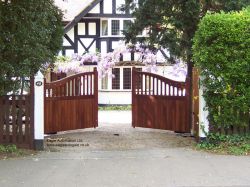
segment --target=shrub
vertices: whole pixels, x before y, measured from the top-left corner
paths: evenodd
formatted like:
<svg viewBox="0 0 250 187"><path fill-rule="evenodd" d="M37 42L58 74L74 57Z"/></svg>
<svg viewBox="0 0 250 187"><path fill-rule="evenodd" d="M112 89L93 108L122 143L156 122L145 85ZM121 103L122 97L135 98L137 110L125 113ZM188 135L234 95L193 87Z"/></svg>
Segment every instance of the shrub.
<svg viewBox="0 0 250 187"><path fill-rule="evenodd" d="M53 4L53 0L23 0L19 1L15 0L7 0L3 1L0 1L0 75L0 94L5 94L10 91L18 89L18 81L14 80L20 77L28 77L34 74L47 62L51 62L54 60L54 56L58 53L61 48L63 35L62 16L62 12Z"/></svg>
<svg viewBox="0 0 250 187"><path fill-rule="evenodd" d="M210 127L227 128L234 126L242 127L243 126L249 125L250 95L250 6L242 11L238 12L209 14L204 17L200 23L194 38L193 53L193 59L197 67L200 69L202 78L201 82L205 88L204 95L209 113L209 117Z"/></svg>

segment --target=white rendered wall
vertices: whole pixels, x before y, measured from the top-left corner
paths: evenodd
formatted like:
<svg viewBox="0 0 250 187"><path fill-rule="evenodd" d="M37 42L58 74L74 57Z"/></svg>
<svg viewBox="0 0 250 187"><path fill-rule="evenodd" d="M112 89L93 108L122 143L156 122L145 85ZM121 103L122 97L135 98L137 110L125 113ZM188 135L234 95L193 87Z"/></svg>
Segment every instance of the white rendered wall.
<svg viewBox="0 0 250 187"><path fill-rule="evenodd" d="M112 0L103 0L103 4L104 12L103 10L104 14L112 14Z"/></svg>
<svg viewBox="0 0 250 187"><path fill-rule="evenodd" d="M131 91L101 91L99 90L98 100L98 104L105 104L110 105L108 104L117 105L122 105L131 104L132 102L132 98Z"/></svg>
<svg viewBox="0 0 250 187"><path fill-rule="evenodd" d="M99 3L90 11L88 12L90 13L100 13L100 4Z"/></svg>
<svg viewBox="0 0 250 187"><path fill-rule="evenodd" d="M78 23L78 34L81 35L85 35L86 34L85 29L86 31L86 27L85 23Z"/></svg>
<svg viewBox="0 0 250 187"><path fill-rule="evenodd" d="M90 35L96 35L96 23L95 22L91 22L87 25L89 26L89 32L88 30L89 34Z"/></svg>

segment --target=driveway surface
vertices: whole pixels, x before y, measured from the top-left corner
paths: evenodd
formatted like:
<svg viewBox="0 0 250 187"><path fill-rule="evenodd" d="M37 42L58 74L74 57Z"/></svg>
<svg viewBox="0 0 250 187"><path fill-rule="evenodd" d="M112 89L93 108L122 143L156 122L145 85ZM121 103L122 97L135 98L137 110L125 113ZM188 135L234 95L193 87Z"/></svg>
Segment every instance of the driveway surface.
<svg viewBox="0 0 250 187"><path fill-rule="evenodd" d="M137 128L132 128L129 122L129 112L124 112L125 120L122 117L115 121L111 119L115 112L103 112L99 115L101 123L98 128L81 130L76 131L62 132L52 136L46 137L46 151L41 152L34 156L5 160L0 160L0 186L7 187L49 186L62 187L122 187L172 187L178 186L225 187L245 187L250 186L250 156L239 156L215 155L194 150L192 145L194 142L191 137L183 137L167 131Z"/></svg>

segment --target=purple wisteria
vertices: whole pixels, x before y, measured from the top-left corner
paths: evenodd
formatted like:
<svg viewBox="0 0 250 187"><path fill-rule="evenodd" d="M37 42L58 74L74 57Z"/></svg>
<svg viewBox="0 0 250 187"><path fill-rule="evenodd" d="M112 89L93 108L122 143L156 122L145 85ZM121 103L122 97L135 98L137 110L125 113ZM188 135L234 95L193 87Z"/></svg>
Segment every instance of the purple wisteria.
<svg viewBox="0 0 250 187"><path fill-rule="evenodd" d="M133 52L135 57L135 61L139 62L144 66L143 71L155 73L157 72L157 65L156 67L157 59L157 49L151 49L145 45L141 44L132 45L130 44L125 44L124 42L120 41L115 49L111 52L103 54L99 53L86 53L82 55L74 54L71 58L65 57L59 57L55 64L55 72L62 72L70 74L84 72L84 66L90 64L97 65L98 72L100 78L107 76L112 76L112 69L119 61L120 63L121 56ZM185 63L180 60L176 60L176 63L173 67L169 75L173 77L186 77L187 69Z"/></svg>
<svg viewBox="0 0 250 187"><path fill-rule="evenodd" d="M78 73L84 71L84 68L83 68L86 63L97 63L99 75L100 77L104 77L107 75L111 76L112 75L111 71L114 66L119 62L122 55L133 52L136 54L137 58L135 60L140 62L145 66L144 71L152 72L156 72L156 62L157 60L156 53L145 46L137 44L137 45L125 44L124 42L120 41L117 48L112 52L106 53L107 54L93 53L86 53L82 55L75 54L70 58L62 60L59 59L55 64L55 71L57 72L72 73Z"/></svg>

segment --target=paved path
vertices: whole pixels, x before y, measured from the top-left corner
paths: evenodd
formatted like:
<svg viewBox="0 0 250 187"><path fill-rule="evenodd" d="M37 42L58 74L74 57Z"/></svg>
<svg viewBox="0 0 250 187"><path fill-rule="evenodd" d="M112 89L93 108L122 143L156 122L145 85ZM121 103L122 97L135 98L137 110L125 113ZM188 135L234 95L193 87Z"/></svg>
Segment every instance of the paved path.
<svg viewBox="0 0 250 187"><path fill-rule="evenodd" d="M173 132L138 128L131 128L131 124L126 123L120 118L116 123L102 123L98 129L88 129L58 134L50 137L50 143L66 143L66 147L58 147L51 145L47 149L51 151L45 151L33 156L24 158L5 160L0 160L0 186L7 187L53 186L58 187L127 187L173 187L177 186L226 187L245 187L250 186L250 157L239 156L241 157L231 156L215 155L193 150L191 144L193 138L177 136ZM58 142L54 142L51 140L61 140ZM106 117L113 112L105 115ZM81 145L76 147L74 145Z"/></svg>
<svg viewBox="0 0 250 187"><path fill-rule="evenodd" d="M98 116L98 120L100 125L104 124L107 125L116 123L117 124L131 124L132 122L132 112L130 111L99 111Z"/></svg>

